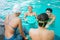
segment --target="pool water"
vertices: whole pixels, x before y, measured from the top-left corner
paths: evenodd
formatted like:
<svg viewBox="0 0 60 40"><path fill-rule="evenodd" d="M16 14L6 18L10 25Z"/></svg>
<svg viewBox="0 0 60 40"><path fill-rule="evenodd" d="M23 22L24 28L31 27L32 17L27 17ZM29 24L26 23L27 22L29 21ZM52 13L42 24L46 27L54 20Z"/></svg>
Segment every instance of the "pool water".
<svg viewBox="0 0 60 40"><path fill-rule="evenodd" d="M60 15L60 0L1 0L3 1L0 0L0 17L3 21L4 20L7 14L12 14L12 10L14 5L16 4L20 4L19 9L20 7L21 15L18 17L21 18L22 22L22 26L27 28L27 31L29 31L30 27L28 26L34 26L32 27L36 26L35 29L38 25L37 21L34 25L33 23L33 25L29 24L25 21L24 21L23 17L24 19L24 14L29 10L27 9L29 5L33 7L33 12L37 12L36 13L38 16L41 12L42 13L46 11L46 8L52 8L53 9L53 13L56 17L56 18L52 25L49 25L51 26L47 29L54 30L55 34L55 40L60 40L60 17L59 19ZM2 4L2 2L3 2L3 3ZM28 27L29 27L29 28L28 29Z"/></svg>

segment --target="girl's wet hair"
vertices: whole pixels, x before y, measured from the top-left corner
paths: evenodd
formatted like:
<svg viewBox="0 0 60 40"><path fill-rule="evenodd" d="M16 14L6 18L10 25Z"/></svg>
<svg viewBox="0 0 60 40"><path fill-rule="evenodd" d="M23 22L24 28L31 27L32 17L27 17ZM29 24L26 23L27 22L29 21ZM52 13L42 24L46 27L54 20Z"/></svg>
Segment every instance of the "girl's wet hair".
<svg viewBox="0 0 60 40"><path fill-rule="evenodd" d="M52 9L51 8L47 8L46 11L48 10L49 11L52 13Z"/></svg>
<svg viewBox="0 0 60 40"><path fill-rule="evenodd" d="M34 8L32 6L28 6L29 9L29 7Z"/></svg>
<svg viewBox="0 0 60 40"><path fill-rule="evenodd" d="M38 18L38 23L40 27L45 27L46 23L47 25L48 19L49 19L47 14L45 13L41 13L43 14L38 15L37 20Z"/></svg>

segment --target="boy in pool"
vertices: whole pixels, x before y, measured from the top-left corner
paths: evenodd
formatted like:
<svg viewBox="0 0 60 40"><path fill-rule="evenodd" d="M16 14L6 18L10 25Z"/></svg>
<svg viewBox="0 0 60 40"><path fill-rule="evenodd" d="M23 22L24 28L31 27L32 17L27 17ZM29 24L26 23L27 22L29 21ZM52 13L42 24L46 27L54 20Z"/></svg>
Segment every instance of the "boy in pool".
<svg viewBox="0 0 60 40"><path fill-rule="evenodd" d="M31 28L29 32L29 34L32 40L54 40L54 32L51 30L47 30L45 27L49 18L48 19L48 15L45 13L43 13L37 16L39 17L37 17L38 21L39 27L36 29Z"/></svg>
<svg viewBox="0 0 60 40"><path fill-rule="evenodd" d="M18 19L19 14L20 16L20 12L16 12L16 13L9 15L8 14L5 20L5 36L4 40L15 40L16 36L16 34L15 33L17 28L18 28L20 33L25 40L26 40L26 38L23 32L22 27L21 21L19 17Z"/></svg>
<svg viewBox="0 0 60 40"><path fill-rule="evenodd" d="M47 16L48 14L49 19L48 24L47 22L46 28L48 28L50 24L51 25L55 20L55 17L52 13L52 9L51 8L47 8L46 11Z"/></svg>

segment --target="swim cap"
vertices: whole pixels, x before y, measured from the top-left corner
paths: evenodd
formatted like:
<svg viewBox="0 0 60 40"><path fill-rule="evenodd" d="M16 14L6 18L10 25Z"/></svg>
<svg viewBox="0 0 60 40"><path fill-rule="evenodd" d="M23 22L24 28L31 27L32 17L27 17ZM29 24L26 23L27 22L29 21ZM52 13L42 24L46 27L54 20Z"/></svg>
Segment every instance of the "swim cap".
<svg viewBox="0 0 60 40"><path fill-rule="evenodd" d="M17 13L20 12L20 5L19 4L15 4L12 10L13 13Z"/></svg>

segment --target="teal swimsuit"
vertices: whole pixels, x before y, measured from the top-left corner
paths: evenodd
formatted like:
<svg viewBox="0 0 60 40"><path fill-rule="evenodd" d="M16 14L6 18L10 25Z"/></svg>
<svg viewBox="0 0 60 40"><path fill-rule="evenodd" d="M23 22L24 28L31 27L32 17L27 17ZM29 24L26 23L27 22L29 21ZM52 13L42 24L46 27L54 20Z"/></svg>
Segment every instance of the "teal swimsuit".
<svg viewBox="0 0 60 40"><path fill-rule="evenodd" d="M32 16L28 16L26 17L27 19L27 23L32 24L34 24L36 22L36 18L33 14Z"/></svg>
<svg viewBox="0 0 60 40"><path fill-rule="evenodd" d="M17 28L18 27L14 28L13 28L15 32L14 31L14 35L10 38L9 39L5 36L4 40L15 40L16 37L16 33L15 35Z"/></svg>
<svg viewBox="0 0 60 40"><path fill-rule="evenodd" d="M38 26L36 18L33 14L32 16L28 16L26 17L27 21L25 22L29 25L24 27L26 28L24 28L26 33L26 35L28 38L28 40L32 40L31 39L29 35L29 30L32 28L37 28L38 27L37 24Z"/></svg>
<svg viewBox="0 0 60 40"><path fill-rule="evenodd" d="M27 16L26 19L27 17L27 21L25 21L29 24L30 28L36 28L36 23L37 21L35 16L33 15L31 16Z"/></svg>
<svg viewBox="0 0 60 40"><path fill-rule="evenodd" d="M10 38L8 39L5 35L4 40L22 40L22 36L21 36L19 31L17 27L12 29L14 29L14 35Z"/></svg>
<svg viewBox="0 0 60 40"><path fill-rule="evenodd" d="M29 34L30 27L31 28L37 28L37 21L35 16L34 15L30 16L29 15L25 18L27 19L26 24L28 24L28 27L27 25L25 26Z"/></svg>

